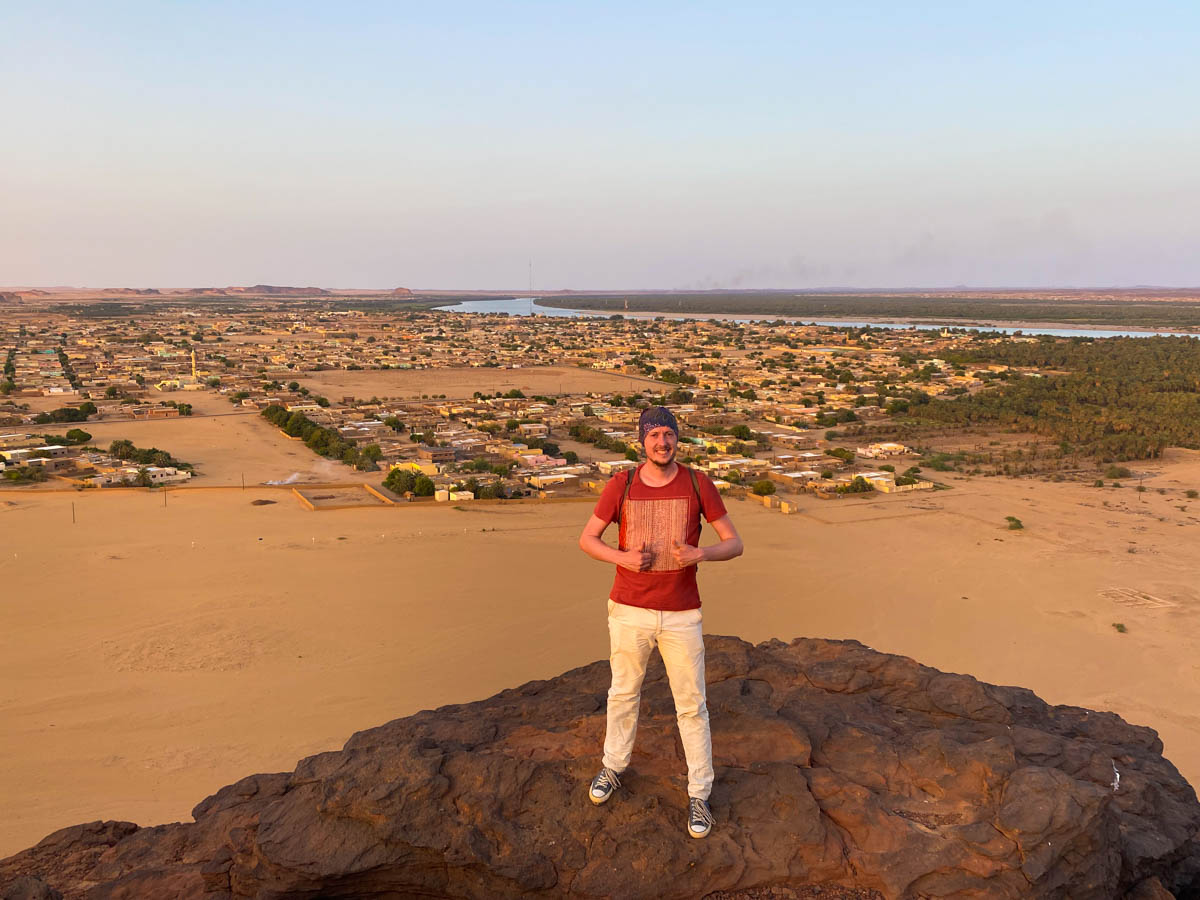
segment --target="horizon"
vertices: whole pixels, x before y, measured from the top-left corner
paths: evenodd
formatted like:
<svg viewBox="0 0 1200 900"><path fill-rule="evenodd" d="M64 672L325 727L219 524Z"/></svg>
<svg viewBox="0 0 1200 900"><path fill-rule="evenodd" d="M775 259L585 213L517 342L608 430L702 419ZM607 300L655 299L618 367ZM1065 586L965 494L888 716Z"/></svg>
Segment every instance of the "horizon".
<svg viewBox="0 0 1200 900"><path fill-rule="evenodd" d="M1200 284L1117 284L1073 285L1065 284L1041 286L1027 285L980 285L870 286L836 285L805 287L722 288L664 288L630 287L607 289L566 287L557 289L486 287L473 288L453 287L410 287L403 285L388 287L345 287L292 283L272 283L257 281L252 283L220 285L216 283L190 286L138 285L132 284L99 286L83 285L0 285L0 291L15 292L43 291L48 292L160 291L179 292L206 290L248 290L256 287L295 290L311 289L337 293L382 293L406 290L414 294L431 293L478 293L519 295L512 299L551 294L674 294L725 293L731 295L761 293L791 293L806 294L863 292L868 293L901 293L934 292L990 293L1012 291L1047 293L1057 291L1095 292L1100 291L1200 291Z"/></svg>

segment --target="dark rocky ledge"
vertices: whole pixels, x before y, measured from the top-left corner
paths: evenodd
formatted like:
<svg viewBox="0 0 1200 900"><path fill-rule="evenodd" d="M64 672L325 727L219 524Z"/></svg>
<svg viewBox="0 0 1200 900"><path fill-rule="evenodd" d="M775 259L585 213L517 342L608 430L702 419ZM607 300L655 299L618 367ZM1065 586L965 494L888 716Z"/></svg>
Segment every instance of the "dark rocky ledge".
<svg viewBox="0 0 1200 900"><path fill-rule="evenodd" d="M711 802L719 825L706 841L691 840L683 830L686 780L668 686L657 658L647 679L637 751L621 792L605 807L593 808L584 787L598 766L609 668L603 661L475 703L424 712L354 735L342 750L304 759L292 773L252 775L202 801L193 812L195 823L140 828L128 822L98 822L64 829L0 864L0 898L230 898L577 897L664 898L1086 898L1195 896L1200 880L1200 808L1194 791L1166 759L1156 733L1107 713L1047 705L1026 689L988 685L847 642L802 639L754 646L732 637L708 637L709 695L718 778Z"/></svg>

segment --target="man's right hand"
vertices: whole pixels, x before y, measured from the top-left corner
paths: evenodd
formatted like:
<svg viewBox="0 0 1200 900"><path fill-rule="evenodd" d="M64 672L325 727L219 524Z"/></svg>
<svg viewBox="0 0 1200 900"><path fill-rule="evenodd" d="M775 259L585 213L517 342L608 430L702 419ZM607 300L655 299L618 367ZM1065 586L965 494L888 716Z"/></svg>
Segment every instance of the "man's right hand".
<svg viewBox="0 0 1200 900"><path fill-rule="evenodd" d="M623 552L619 565L631 571L640 572L648 571L653 563L654 553L644 544L640 549L631 549Z"/></svg>

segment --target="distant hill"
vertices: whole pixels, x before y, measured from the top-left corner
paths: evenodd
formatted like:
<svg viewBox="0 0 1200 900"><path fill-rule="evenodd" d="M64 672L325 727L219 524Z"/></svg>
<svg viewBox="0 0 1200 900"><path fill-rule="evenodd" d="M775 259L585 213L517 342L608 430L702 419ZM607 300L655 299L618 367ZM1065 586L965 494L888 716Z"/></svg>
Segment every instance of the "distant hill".
<svg viewBox="0 0 1200 900"><path fill-rule="evenodd" d="M229 287L222 289L224 293L232 295L258 295L281 296L328 296L331 292L315 287L295 287L264 285L260 284L248 287Z"/></svg>

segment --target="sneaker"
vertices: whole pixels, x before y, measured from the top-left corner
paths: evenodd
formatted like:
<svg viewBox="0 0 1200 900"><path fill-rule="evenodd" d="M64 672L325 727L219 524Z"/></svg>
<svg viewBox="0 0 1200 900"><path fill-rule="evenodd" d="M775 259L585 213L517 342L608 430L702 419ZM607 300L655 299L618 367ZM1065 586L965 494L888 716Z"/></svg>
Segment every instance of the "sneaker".
<svg viewBox="0 0 1200 900"><path fill-rule="evenodd" d="M697 798L689 797L688 833L691 837L699 839L707 836L716 822L707 801Z"/></svg>
<svg viewBox="0 0 1200 900"><path fill-rule="evenodd" d="M600 805L607 801L621 784L618 773L607 767L603 767L591 782L589 793L589 798L593 804Z"/></svg>

